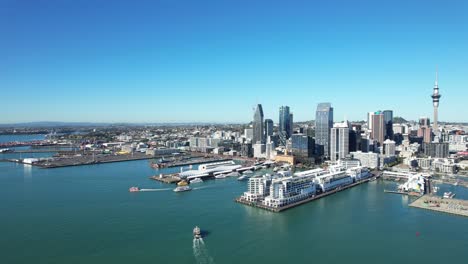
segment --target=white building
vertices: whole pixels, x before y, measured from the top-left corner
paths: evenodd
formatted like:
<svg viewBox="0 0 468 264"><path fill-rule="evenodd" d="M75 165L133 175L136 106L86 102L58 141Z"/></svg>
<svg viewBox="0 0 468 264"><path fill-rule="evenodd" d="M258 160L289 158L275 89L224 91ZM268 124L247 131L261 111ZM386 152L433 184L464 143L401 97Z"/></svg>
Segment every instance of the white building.
<svg viewBox="0 0 468 264"><path fill-rule="evenodd" d="M266 157L265 152L266 148L265 144L255 144L253 145L254 157L257 158L264 158Z"/></svg>
<svg viewBox="0 0 468 264"><path fill-rule="evenodd" d="M353 152L349 153L353 156L353 158L360 161L362 166L365 167L372 168L370 169L378 168L379 166L379 154L370 152L366 153L359 151L355 151L357 152Z"/></svg>
<svg viewBox="0 0 468 264"><path fill-rule="evenodd" d="M290 176L290 177L275 179L272 182L270 188L269 195L264 199L263 204L267 206L274 207L279 207L298 201L311 197L315 194L316 190L316 186L314 182L314 178L310 176L306 175L298 176Z"/></svg>
<svg viewBox="0 0 468 264"><path fill-rule="evenodd" d="M344 159L349 153L349 130L348 123L346 122L334 124L333 128L331 128L330 141L330 157L333 162L340 159Z"/></svg>
<svg viewBox="0 0 468 264"><path fill-rule="evenodd" d="M396 145L395 141L393 141L389 139L385 140L383 144L384 144L384 150L385 156L394 156L396 152Z"/></svg>

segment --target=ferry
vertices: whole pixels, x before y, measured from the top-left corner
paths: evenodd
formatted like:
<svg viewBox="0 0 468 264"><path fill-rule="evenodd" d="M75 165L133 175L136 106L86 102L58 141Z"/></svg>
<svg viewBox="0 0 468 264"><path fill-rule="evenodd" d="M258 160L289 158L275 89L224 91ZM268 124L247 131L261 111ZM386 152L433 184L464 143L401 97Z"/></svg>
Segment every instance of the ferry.
<svg viewBox="0 0 468 264"><path fill-rule="evenodd" d="M190 184L198 183L202 183L204 181L200 178L196 178L192 180L191 179Z"/></svg>
<svg viewBox="0 0 468 264"><path fill-rule="evenodd" d="M180 181L177 185L177 187L172 191L177 192L181 192L188 191L192 190L186 181Z"/></svg>
<svg viewBox="0 0 468 264"><path fill-rule="evenodd" d="M140 188L138 187L130 187L129 190L129 192L139 192L140 190Z"/></svg>
<svg viewBox="0 0 468 264"><path fill-rule="evenodd" d="M199 239L203 236L201 236L201 231L199 227L197 225L193 230L194 239Z"/></svg>

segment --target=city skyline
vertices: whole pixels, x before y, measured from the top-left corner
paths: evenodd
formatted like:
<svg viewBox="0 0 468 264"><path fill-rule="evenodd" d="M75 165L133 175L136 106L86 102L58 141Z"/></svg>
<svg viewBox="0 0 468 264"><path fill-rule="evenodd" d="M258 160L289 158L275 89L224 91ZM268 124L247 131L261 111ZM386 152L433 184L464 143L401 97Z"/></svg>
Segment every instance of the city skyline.
<svg viewBox="0 0 468 264"><path fill-rule="evenodd" d="M197 3L141 2L137 5L126 1L111 5L106 2L57 3L45 8L39 3L8 1L1 4L0 23L9 27L0 27L0 33L6 38L0 44L0 55L5 59L0 62L2 95L4 108L15 110L0 116L0 124L37 121L114 122L249 122L251 111L234 111L230 108L249 109L259 103L263 104L265 117L276 117L278 106L287 105L294 109L294 120L299 121L313 120L317 102L331 102L335 107L335 120L366 120L366 112L376 109L395 109L394 115L414 120L422 116L432 116L433 106L428 100L433 88L436 65L439 69L440 92L444 96L439 111L440 121L468 121L461 111L466 99L468 60L468 37L459 33L468 31L468 3L454 0L451 5L425 1L381 3L336 1L332 3L298 3L294 5L268 2L248 3L218 3L209 1Z"/></svg>

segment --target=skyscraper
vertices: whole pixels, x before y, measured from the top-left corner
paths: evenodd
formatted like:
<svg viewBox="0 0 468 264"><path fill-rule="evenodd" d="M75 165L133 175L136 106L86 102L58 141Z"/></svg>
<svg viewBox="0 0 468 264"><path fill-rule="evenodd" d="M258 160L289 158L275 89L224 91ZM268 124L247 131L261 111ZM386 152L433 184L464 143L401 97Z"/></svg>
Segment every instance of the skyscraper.
<svg viewBox="0 0 468 264"><path fill-rule="evenodd" d="M391 110L384 110L383 113L384 117L385 131L385 139L393 139L393 111Z"/></svg>
<svg viewBox="0 0 468 264"><path fill-rule="evenodd" d="M316 147L317 145L316 153L325 157L329 157L329 150L330 130L333 125L333 109L330 103L319 103L317 107L316 114L315 124L316 128Z"/></svg>
<svg viewBox="0 0 468 264"><path fill-rule="evenodd" d="M291 122L292 113L291 115L289 106L281 106L279 109L279 127L278 131L280 135L285 137L286 139L290 138L291 134L292 127L291 126L292 120Z"/></svg>
<svg viewBox="0 0 468 264"><path fill-rule="evenodd" d="M349 127L347 121L335 124L331 129L330 138L330 160L334 161L345 158L349 153Z"/></svg>
<svg viewBox="0 0 468 264"><path fill-rule="evenodd" d="M441 95L439 94L438 79L438 71L436 71L436 78L433 90L432 99L433 99L434 113L433 125L433 129L436 135L438 135L438 110L439 102Z"/></svg>
<svg viewBox="0 0 468 264"><path fill-rule="evenodd" d="M269 119L265 119L265 139L269 137L267 136L272 136L273 134L273 120Z"/></svg>
<svg viewBox="0 0 468 264"><path fill-rule="evenodd" d="M264 116L262 106L261 104L258 104L254 114L253 125L253 138L252 143L255 144L259 143L263 143L265 142L264 137Z"/></svg>
<svg viewBox="0 0 468 264"><path fill-rule="evenodd" d="M380 111L376 111L372 116L372 127L371 138L375 140L379 143L380 147L383 144L385 136L384 114Z"/></svg>

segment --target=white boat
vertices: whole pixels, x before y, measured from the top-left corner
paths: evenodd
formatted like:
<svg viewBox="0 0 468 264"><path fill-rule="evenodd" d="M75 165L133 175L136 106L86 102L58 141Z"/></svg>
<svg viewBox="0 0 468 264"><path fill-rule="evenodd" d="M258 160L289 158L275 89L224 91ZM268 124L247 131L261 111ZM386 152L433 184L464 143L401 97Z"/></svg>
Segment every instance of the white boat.
<svg viewBox="0 0 468 264"><path fill-rule="evenodd" d="M178 183L176 188L172 191L177 192L181 192L188 191L192 190L186 181L182 181Z"/></svg>
<svg viewBox="0 0 468 264"><path fill-rule="evenodd" d="M240 176L240 173L236 172L232 172L225 175L227 177L236 177Z"/></svg>
<svg viewBox="0 0 468 264"><path fill-rule="evenodd" d="M225 179L226 177L226 175L224 174L219 174L221 175L216 175L215 178L218 179Z"/></svg>
<svg viewBox="0 0 468 264"><path fill-rule="evenodd" d="M458 185L458 181L453 184L455 186L457 186Z"/></svg>
<svg viewBox="0 0 468 264"><path fill-rule="evenodd" d="M201 237L201 231L199 227L197 225L193 230L194 239L200 239Z"/></svg>
<svg viewBox="0 0 468 264"><path fill-rule="evenodd" d="M247 170L242 173L244 174L251 174L254 172L251 170Z"/></svg>
<svg viewBox="0 0 468 264"><path fill-rule="evenodd" d="M249 178L245 175L240 176L237 180L240 181L246 180Z"/></svg>
<svg viewBox="0 0 468 264"><path fill-rule="evenodd" d="M202 183L204 181L200 178L196 178L192 180L191 179L190 184L198 183Z"/></svg>
<svg viewBox="0 0 468 264"><path fill-rule="evenodd" d="M273 170L273 172L275 172L279 171L280 168L278 167L274 167Z"/></svg>
<svg viewBox="0 0 468 264"><path fill-rule="evenodd" d="M455 193L449 192L444 192L444 193L443 197L447 199L450 199L454 197L455 195Z"/></svg>

